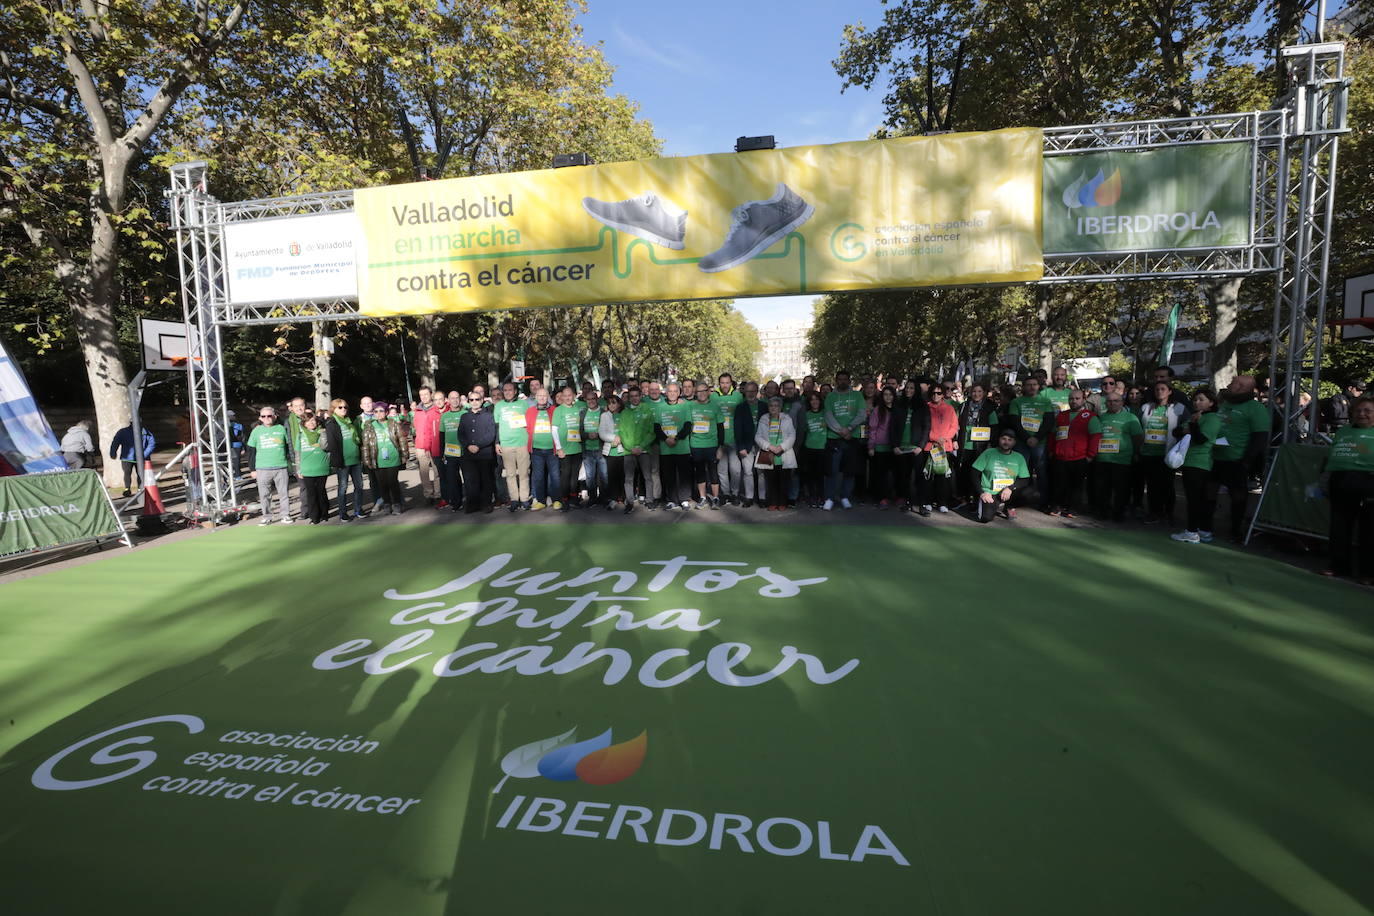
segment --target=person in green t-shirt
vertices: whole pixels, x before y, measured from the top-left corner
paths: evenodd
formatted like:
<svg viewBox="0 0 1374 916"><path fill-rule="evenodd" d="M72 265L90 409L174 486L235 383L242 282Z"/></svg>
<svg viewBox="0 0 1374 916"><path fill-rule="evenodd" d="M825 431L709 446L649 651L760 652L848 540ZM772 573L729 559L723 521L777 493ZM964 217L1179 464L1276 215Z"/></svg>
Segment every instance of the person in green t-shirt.
<svg viewBox="0 0 1374 916"><path fill-rule="evenodd" d="M1056 414L1068 409L1071 393L1073 389L1068 383L1068 376L1067 369L1062 366L1054 367L1051 377L1052 383L1050 387L1044 389L1043 394L1054 406Z"/></svg>
<svg viewBox="0 0 1374 916"><path fill-rule="evenodd" d="M403 510L403 497L398 474L409 460L409 441L400 419L391 415L387 404L374 402L373 420L364 422L362 434L363 463L376 471L382 506L373 513L400 515Z"/></svg>
<svg viewBox="0 0 1374 916"><path fill-rule="evenodd" d="M735 386L733 376L729 373L722 373L718 379L718 387L711 395L711 400L718 406L725 437L721 441L722 447L720 477L726 503L738 503L744 499L744 469L741 457L734 447L733 423L736 409L744 399L744 393Z"/></svg>
<svg viewBox="0 0 1374 916"><path fill-rule="evenodd" d="M851 374L846 370L840 370L835 377L835 386L824 398L824 410L829 433L827 445L829 467L822 510L832 510L837 499L844 510L852 508L851 500L859 467L859 452L865 448L857 434L865 422L867 405L862 393L851 388Z"/></svg>
<svg viewBox="0 0 1374 916"><path fill-rule="evenodd" d="M344 399L336 398L331 401L331 415L323 427L331 465L335 473L338 506L337 510L340 523L346 523L365 516L363 509L366 499L363 489L363 468L361 460L360 435L358 421L349 416L348 405ZM352 495L353 513L348 512L349 483L353 488Z"/></svg>
<svg viewBox="0 0 1374 916"><path fill-rule="evenodd" d="M579 470L582 464L583 443L582 438L582 405L575 403L572 386L564 386L558 393L556 406L552 417L555 435L556 454L559 460L559 475L561 511L566 512L571 510L574 497L580 501Z"/></svg>
<svg viewBox="0 0 1374 916"><path fill-rule="evenodd" d="M721 405L714 397L707 381L703 379L696 386L696 399L691 406L691 428L689 439L695 481L698 497L697 508L719 509L721 485L718 464L722 454L722 445L728 441ZM707 492L708 485L711 493L708 503Z"/></svg>
<svg viewBox="0 0 1374 916"><path fill-rule="evenodd" d="M1330 500L1330 525L1329 532L1330 566L1321 573L1328 576L1357 576L1360 583L1367 586L1374 585L1374 398L1365 397L1355 401L1349 408L1349 425L1340 427L1336 432L1324 464L1324 473L1328 475L1324 489ZM1358 556L1355 550L1356 538L1359 546Z"/></svg>
<svg viewBox="0 0 1374 916"><path fill-rule="evenodd" d="M1222 425L1214 457L1213 475L1218 486L1226 486L1230 505L1231 539L1237 543L1243 539L1251 485L1250 478L1258 476L1262 468L1271 426L1269 410L1256 399L1256 382L1253 376L1241 375L1234 378L1221 397L1218 412Z"/></svg>
<svg viewBox="0 0 1374 916"><path fill-rule="evenodd" d="M1031 472L1023 455L1015 450L1016 434L1012 428L1004 428L997 434L996 447L985 449L973 461L972 468L977 480L978 494L974 503L976 521L987 524L997 513L1010 520L1016 519L1016 507L1024 501L1024 494L1031 481Z"/></svg>
<svg viewBox="0 0 1374 916"><path fill-rule="evenodd" d="M1101 517L1106 517L1116 522L1124 521L1131 499L1132 470L1143 445L1143 430L1139 419L1125 407L1125 397L1121 391L1114 387L1104 393L1105 410L1100 417L1102 433L1094 463L1092 480L1094 488L1096 512Z"/></svg>
<svg viewBox="0 0 1374 916"><path fill-rule="evenodd" d="M797 449L801 484L801 493L811 508L820 508L824 495L824 489L828 468L826 447L830 436L825 417L824 403L819 391L813 389L804 396L805 407L797 433L802 445Z"/></svg>
<svg viewBox="0 0 1374 916"><path fill-rule="evenodd" d="M461 475L461 465L464 451L459 436L459 427L466 412L464 396L457 390L448 392L439 421L440 498L436 505L438 509L447 508L454 512L462 511L464 500L464 493Z"/></svg>
<svg viewBox="0 0 1374 916"><path fill-rule="evenodd" d="M625 469L629 496L633 497L635 490L639 492L639 505L650 510L656 509L661 492L651 455L656 433L656 415L654 409L642 398L642 389L637 386L630 386L626 391L619 420L623 445L626 450Z"/></svg>
<svg viewBox="0 0 1374 916"><path fill-rule="evenodd" d="M1206 388L1200 388L1193 395L1194 414L1185 429L1175 429L1175 435L1181 439L1185 432L1191 439L1181 469L1181 473L1186 500L1187 525L1185 530L1171 535L1172 540L1187 543L1207 543L1212 541L1211 522L1214 515L1218 485L1213 473L1214 449L1223 427L1222 421L1217 412L1218 399L1215 393Z"/></svg>
<svg viewBox="0 0 1374 916"><path fill-rule="evenodd" d="M973 463L982 452L996 446L993 440L993 432L999 429L999 417L994 405L988 398L987 386L975 381L968 389L969 399L963 402L957 411L959 426L959 450L956 458L958 471L956 480L959 498L962 504L970 503L979 498L978 484L972 469Z"/></svg>
<svg viewBox="0 0 1374 916"><path fill-rule="evenodd" d="M602 504L607 498L608 488L607 465L603 442L599 431L604 409L600 393L593 388L588 388L583 397L584 404L581 417L582 429L583 457L582 469L587 492L585 507Z"/></svg>
<svg viewBox="0 0 1374 916"><path fill-rule="evenodd" d="M1014 431L1018 442L1017 447L1032 469L1035 485L1040 490L1041 510L1048 511L1052 495L1049 483L1049 453L1046 440L1054 435L1057 414L1056 403L1042 393L1040 381L1032 375L1022 383L1022 395L1013 399L1008 406L1007 415L1003 418Z"/></svg>
<svg viewBox="0 0 1374 916"><path fill-rule="evenodd" d="M689 509L693 480L690 438L692 423L692 403L683 399L680 384L670 381L666 388L666 397L658 408L657 419L660 457L659 466L663 496L668 509Z"/></svg>
<svg viewBox="0 0 1374 916"><path fill-rule="evenodd" d="M276 410L271 407L262 407L259 413L260 424L252 429L247 444L252 475L257 482L262 515L259 525L271 524L272 495L275 490L279 506L279 520L284 524L291 524L288 490L289 474L288 442L289 432L287 428L276 423Z"/></svg>
<svg viewBox="0 0 1374 916"><path fill-rule="evenodd" d="M528 447L529 435L527 428L526 411L532 402L518 396L515 382L505 382L501 388L501 399L493 405L493 415L498 431L497 451L500 473L498 480L498 496L502 496L502 488L512 513L521 508L529 508L531 501L531 455Z"/></svg>
<svg viewBox="0 0 1374 916"><path fill-rule="evenodd" d="M326 484L331 471L329 455L326 450L326 440L318 417L312 412L307 411L296 444L297 472L301 482L303 494L308 493L310 498L302 497L302 518L314 525L320 524L328 515L328 501Z"/></svg>

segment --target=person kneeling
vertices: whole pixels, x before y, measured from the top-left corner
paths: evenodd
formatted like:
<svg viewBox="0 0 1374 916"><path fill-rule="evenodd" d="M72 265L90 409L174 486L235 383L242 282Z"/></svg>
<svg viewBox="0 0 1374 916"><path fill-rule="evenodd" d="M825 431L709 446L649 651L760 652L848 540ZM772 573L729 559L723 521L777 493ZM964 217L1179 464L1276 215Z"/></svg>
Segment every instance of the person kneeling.
<svg viewBox="0 0 1374 916"><path fill-rule="evenodd" d="M1013 449L1017 440L1013 430L1005 429L998 434L996 449L987 449L977 457L972 466L980 488L979 498L976 503L976 520L981 523L990 522L996 513L1010 519L1016 519L1016 507L1029 501L1030 471L1024 457Z"/></svg>

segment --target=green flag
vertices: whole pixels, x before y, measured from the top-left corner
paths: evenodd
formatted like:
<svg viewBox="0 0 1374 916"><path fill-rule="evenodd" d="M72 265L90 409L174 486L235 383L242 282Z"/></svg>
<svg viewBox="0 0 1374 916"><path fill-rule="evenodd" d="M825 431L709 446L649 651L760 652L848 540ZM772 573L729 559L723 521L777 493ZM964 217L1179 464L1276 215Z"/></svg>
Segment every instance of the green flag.
<svg viewBox="0 0 1374 916"><path fill-rule="evenodd" d="M1171 359L1181 311L1181 304L1175 304L1171 310L1166 326L1162 343L1156 365L1161 366L1169 365Z"/></svg>

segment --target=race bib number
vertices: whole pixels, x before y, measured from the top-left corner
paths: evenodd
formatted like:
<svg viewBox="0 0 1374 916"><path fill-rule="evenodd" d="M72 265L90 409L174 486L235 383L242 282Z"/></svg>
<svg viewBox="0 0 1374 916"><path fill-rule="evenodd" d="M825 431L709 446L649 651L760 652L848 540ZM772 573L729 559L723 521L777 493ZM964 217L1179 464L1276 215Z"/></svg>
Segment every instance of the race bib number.
<svg viewBox="0 0 1374 916"><path fill-rule="evenodd" d="M570 428L566 432L566 437L569 442L581 442L582 440L581 432L579 430Z"/></svg>
<svg viewBox="0 0 1374 916"><path fill-rule="evenodd" d="M970 441L977 442L990 441L990 427L984 426L976 426L970 428Z"/></svg>
<svg viewBox="0 0 1374 916"><path fill-rule="evenodd" d="M1115 438L1103 438L1100 442L1099 449L1099 453L1112 454L1120 454L1120 440Z"/></svg>
<svg viewBox="0 0 1374 916"><path fill-rule="evenodd" d="M725 430L728 431L732 428L732 418L727 416L722 419L722 424Z"/></svg>
<svg viewBox="0 0 1374 916"><path fill-rule="evenodd" d="M1145 441L1149 443L1162 444L1166 443L1166 431L1162 430L1147 430L1144 437Z"/></svg>
<svg viewBox="0 0 1374 916"><path fill-rule="evenodd" d="M379 444L379 459L388 461L396 457L396 453L389 439L383 439Z"/></svg>
<svg viewBox="0 0 1374 916"><path fill-rule="evenodd" d="M664 435L668 438L676 439L678 434L679 429L675 424L670 426L664 426L663 429Z"/></svg>
<svg viewBox="0 0 1374 916"><path fill-rule="evenodd" d="M1012 478L994 478L992 482L994 489L999 491L1009 487L1015 482Z"/></svg>
<svg viewBox="0 0 1374 916"><path fill-rule="evenodd" d="M1069 428L1060 426L1056 430L1056 440L1066 440L1069 436Z"/></svg>
<svg viewBox="0 0 1374 916"><path fill-rule="evenodd" d="M460 444L455 443L445 443L444 450L444 455L447 457L461 457L462 452Z"/></svg>
<svg viewBox="0 0 1374 916"><path fill-rule="evenodd" d="M546 415L540 415L536 420L534 430L535 433L540 434L550 433L552 429L550 421Z"/></svg>
<svg viewBox="0 0 1374 916"><path fill-rule="evenodd" d="M696 420L693 424L692 430L694 434L703 435L707 434L710 430L710 424L708 420Z"/></svg>
<svg viewBox="0 0 1374 916"><path fill-rule="evenodd" d="M1027 433L1033 433L1038 432L1041 426L1042 420L1040 415L1033 413L1022 413L1022 426Z"/></svg>
<svg viewBox="0 0 1374 916"><path fill-rule="evenodd" d="M509 414L508 419L509 427L516 429L523 429L527 428L526 417L522 414Z"/></svg>

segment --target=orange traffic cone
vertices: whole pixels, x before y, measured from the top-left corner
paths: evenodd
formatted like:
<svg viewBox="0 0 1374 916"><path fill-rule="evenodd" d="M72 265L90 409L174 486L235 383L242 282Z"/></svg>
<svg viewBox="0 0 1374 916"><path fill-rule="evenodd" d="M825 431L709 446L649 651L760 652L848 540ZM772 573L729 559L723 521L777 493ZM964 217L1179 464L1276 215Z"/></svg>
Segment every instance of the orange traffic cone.
<svg viewBox="0 0 1374 916"><path fill-rule="evenodd" d="M160 516L165 512L156 479L150 460L145 460L142 516Z"/></svg>

